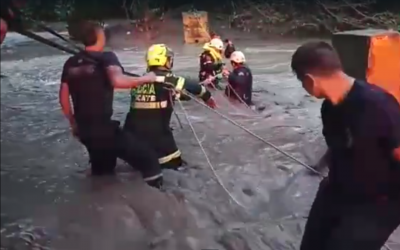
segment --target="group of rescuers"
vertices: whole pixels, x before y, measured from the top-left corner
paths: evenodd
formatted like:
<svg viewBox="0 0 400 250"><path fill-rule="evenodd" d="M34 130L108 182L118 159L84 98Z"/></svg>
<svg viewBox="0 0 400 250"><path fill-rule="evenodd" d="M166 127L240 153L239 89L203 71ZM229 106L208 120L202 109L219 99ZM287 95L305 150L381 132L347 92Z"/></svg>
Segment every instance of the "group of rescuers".
<svg viewBox="0 0 400 250"><path fill-rule="evenodd" d="M60 101L64 114L68 119L75 134L86 148L89 154L91 165L91 174L96 175L114 174L117 157L121 159L140 171L145 181L153 187L161 188L163 183L162 169L172 169L177 170L184 165L180 151L176 144L170 124L172 114L175 103L181 99L199 98L211 108L215 108L216 104L209 89L219 86L219 82L222 77L228 78L228 84L226 92L235 101L251 102L251 93L252 77L251 72L245 65L245 58L242 52L234 50L233 44L229 42L225 53L230 59L233 68L232 72L228 71L222 62L222 55L224 51L224 42L218 38L214 38L204 46L204 51L200 57L200 77L198 81L178 76L173 73L174 55L173 51L165 44L154 44L148 48L145 58L147 65L147 74L135 77L125 75L124 70L117 57L113 52L103 52L106 40L103 27L91 22L84 22L80 28L83 30L81 40L85 47L85 51L68 59L63 68L60 91ZM122 130L118 121L112 121L113 108L113 95L115 89L131 89L131 104ZM85 59L88 54L96 59L98 63Z"/></svg>
<svg viewBox="0 0 400 250"><path fill-rule="evenodd" d="M95 65L79 55L70 57L64 66L60 91L60 100L63 111L80 141L86 146L90 156L93 174L108 174L114 172L117 156L140 171L148 185L161 188L163 182L162 169L177 169L183 164L181 153L177 147L170 126L175 98L182 98L180 92L190 98L200 98L211 108L215 108L216 104L209 89L220 89L221 77L229 78L225 94L251 105L252 73L245 65L245 58L242 52L236 51L232 43L228 41L224 52L224 42L217 36L204 46L204 51L200 56L199 80L195 81L174 75L172 71L174 60L173 52L164 44L151 45L146 54L147 74L141 77L130 77L123 74L123 68L113 52L104 52L105 36L101 27L88 23L82 41L86 47L86 51L102 63ZM329 165L329 176L322 181L308 218L300 250L379 250L390 235L400 224L400 106L394 97L375 85L351 78L344 73L337 52L326 42L312 42L299 47L293 56L291 67L307 92L311 95L324 100L321 110L323 131L329 150L322 158L318 165ZM119 122L111 120L114 88L132 88L130 109L126 117L124 128L120 129ZM234 71L230 72L223 65L223 54L230 59ZM71 110L70 97L71 95L75 111Z"/></svg>
<svg viewBox="0 0 400 250"><path fill-rule="evenodd" d="M329 174L321 182L309 214L300 248L302 250L380 250L391 234L400 224L400 106L394 97L379 87L361 80L354 79L345 74L337 52L327 42L308 42L298 48L292 57L291 68L307 92L314 97L324 100L321 109L323 132L328 148L327 152L318 163L318 168L325 165L329 166ZM86 147L89 153L93 175L113 174L117 157L122 159L141 172L144 179L151 186L161 189L163 181L161 170L165 168L175 169L182 165L181 153L177 147L169 125L174 103L181 92L191 98L201 98L211 109L217 106L206 86L219 89L221 76L227 77L231 88L225 90L226 94L242 100L251 106L251 72L244 64L244 55L234 49L230 42L225 51L234 69L231 73L223 67L222 56L224 45L220 39L214 38L204 46L204 51L200 57L199 82L174 75L172 71L174 59L173 53L165 44L157 44L150 47L146 53L147 74L136 77L126 75L115 53L103 51L105 38L102 27L87 22L82 27L84 35L81 40L86 49L78 55L70 57L64 65L60 90L60 101L64 114L68 118L74 134ZM132 89L130 110L126 117L125 126L121 130L119 122L111 120L114 88L121 89ZM2 19L2 40L6 32ZM99 63L85 59L88 55ZM72 96L73 110L69 101ZM236 87L243 84L246 88Z"/></svg>

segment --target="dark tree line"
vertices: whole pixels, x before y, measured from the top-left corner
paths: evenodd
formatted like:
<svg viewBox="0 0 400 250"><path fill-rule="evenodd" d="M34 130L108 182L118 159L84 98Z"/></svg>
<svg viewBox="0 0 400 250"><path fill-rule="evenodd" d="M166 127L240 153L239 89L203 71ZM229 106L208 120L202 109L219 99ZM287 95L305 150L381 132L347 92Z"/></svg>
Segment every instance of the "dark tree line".
<svg viewBox="0 0 400 250"><path fill-rule="evenodd" d="M148 9L159 9L163 11L176 8L183 5L197 9L217 11L233 11L232 6L242 4L249 1L241 0L201 0L203 1L193 0L189 1L185 0L97 0L27 0L24 10L26 14L37 19L52 21L59 21L71 18L100 19L126 17L127 9L131 15L141 15ZM344 1L339 0L263 0L265 1L256 0L257 4L268 3L266 4L282 3L286 3L291 6L296 5L304 5L306 2L308 6L322 2L328 4L338 4ZM400 12L400 1L390 0L378 0L373 6L378 11L383 11L388 10ZM360 2L355 0L350 0L345 3L354 2Z"/></svg>

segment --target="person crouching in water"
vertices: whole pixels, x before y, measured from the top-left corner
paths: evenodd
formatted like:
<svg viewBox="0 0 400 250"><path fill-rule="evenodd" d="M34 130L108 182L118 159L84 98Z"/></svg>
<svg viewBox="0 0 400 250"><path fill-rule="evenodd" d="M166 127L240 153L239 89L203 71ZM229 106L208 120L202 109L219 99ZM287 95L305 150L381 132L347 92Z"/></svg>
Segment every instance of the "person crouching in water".
<svg viewBox="0 0 400 250"><path fill-rule="evenodd" d="M225 95L232 100L236 100L249 106L253 106L252 99L252 92L253 78L251 70L245 65L246 60L244 54L240 51L234 51L230 57L230 61L233 68L232 72L227 71L229 70L224 70L223 74L228 80L228 84L225 89Z"/></svg>
<svg viewBox="0 0 400 250"><path fill-rule="evenodd" d="M170 122L173 111L174 100L173 97L174 92L186 91L202 99L210 108L215 108L215 103L208 90L197 82L193 82L185 78L174 75L171 70L172 70L174 59L174 52L164 44L156 44L149 47L146 57L148 71L157 75L157 82L161 81L165 84L150 82L131 91L131 104L129 112L126 117L124 129L132 133L145 141L157 152L160 165L164 169L178 169L182 164L181 152L177 146L172 132L170 128Z"/></svg>
<svg viewBox="0 0 400 250"><path fill-rule="evenodd" d="M213 81L206 85L208 87L221 89L219 83L222 77L222 73L224 66L222 59L222 54L224 49L224 45L221 39L217 38L213 38L210 42L205 44L203 47L204 51L200 55L200 63L199 80L202 82L212 77L215 79Z"/></svg>

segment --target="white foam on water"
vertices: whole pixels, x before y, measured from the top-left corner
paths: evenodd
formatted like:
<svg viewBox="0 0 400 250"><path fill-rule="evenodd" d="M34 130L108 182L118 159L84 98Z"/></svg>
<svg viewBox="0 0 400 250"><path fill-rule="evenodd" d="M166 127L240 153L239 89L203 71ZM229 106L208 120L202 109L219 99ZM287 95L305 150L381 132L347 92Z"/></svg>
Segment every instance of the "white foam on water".
<svg viewBox="0 0 400 250"><path fill-rule="evenodd" d="M245 47L244 52L249 53L291 53L295 52L295 49L277 49L259 48L246 48Z"/></svg>
<svg viewBox="0 0 400 250"><path fill-rule="evenodd" d="M43 84L46 86L56 85L60 84L60 81L43 81Z"/></svg>

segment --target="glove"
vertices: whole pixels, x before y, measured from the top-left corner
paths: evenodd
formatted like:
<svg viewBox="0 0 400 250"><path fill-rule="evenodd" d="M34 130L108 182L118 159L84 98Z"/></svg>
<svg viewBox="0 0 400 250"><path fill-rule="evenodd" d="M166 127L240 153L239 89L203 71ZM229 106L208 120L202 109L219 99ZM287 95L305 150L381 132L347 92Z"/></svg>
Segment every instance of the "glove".
<svg viewBox="0 0 400 250"><path fill-rule="evenodd" d="M229 76L230 72L228 69L224 69L222 73L223 77L227 78Z"/></svg>
<svg viewBox="0 0 400 250"><path fill-rule="evenodd" d="M200 83L203 85L207 85L213 83L213 82L215 79L215 77L213 76L208 77L206 80L205 80Z"/></svg>
<svg viewBox="0 0 400 250"><path fill-rule="evenodd" d="M213 97L210 97L206 102L205 100L205 104L211 108L214 109L217 107L216 104L216 103Z"/></svg>

